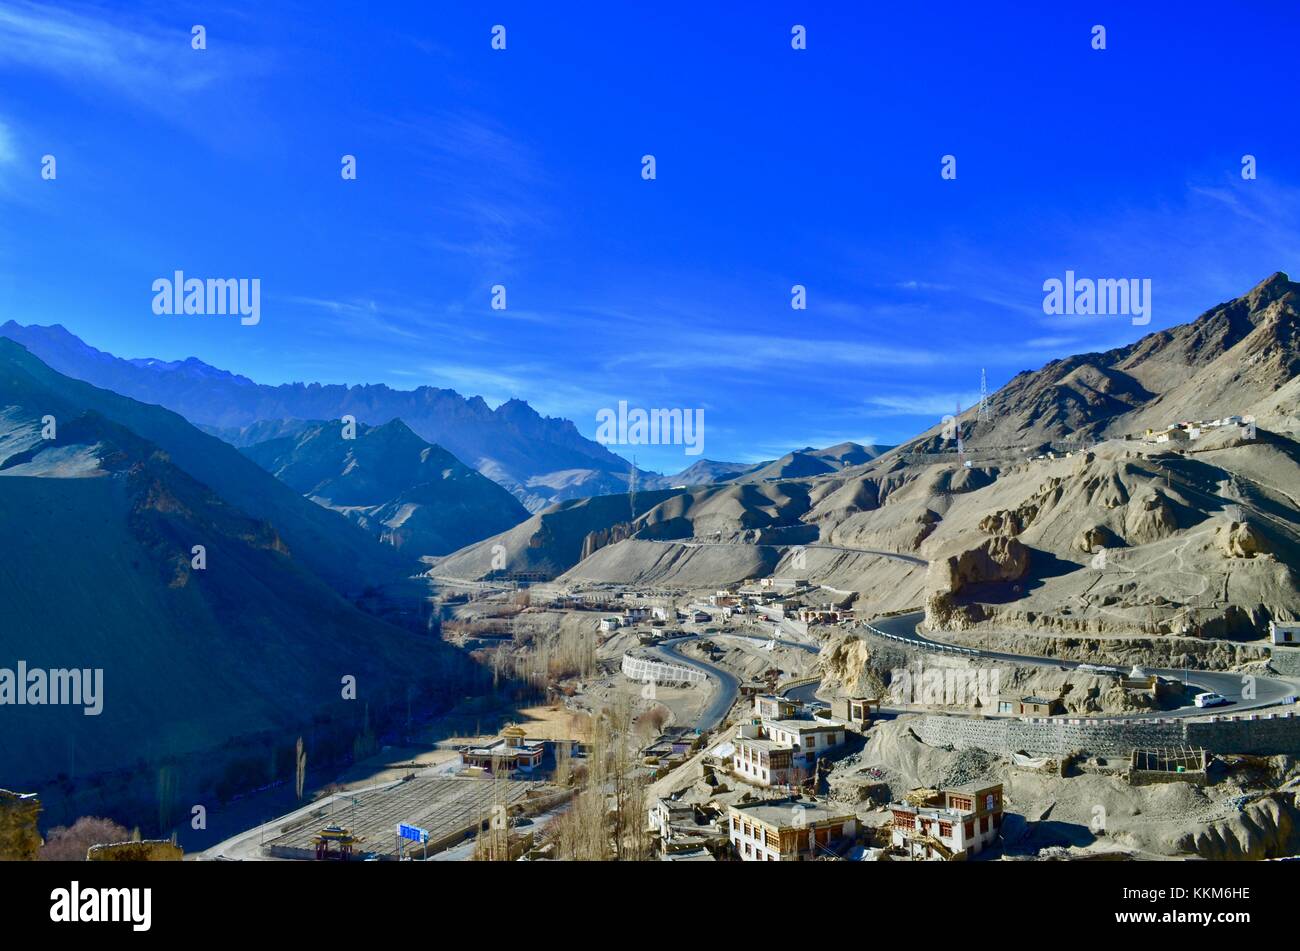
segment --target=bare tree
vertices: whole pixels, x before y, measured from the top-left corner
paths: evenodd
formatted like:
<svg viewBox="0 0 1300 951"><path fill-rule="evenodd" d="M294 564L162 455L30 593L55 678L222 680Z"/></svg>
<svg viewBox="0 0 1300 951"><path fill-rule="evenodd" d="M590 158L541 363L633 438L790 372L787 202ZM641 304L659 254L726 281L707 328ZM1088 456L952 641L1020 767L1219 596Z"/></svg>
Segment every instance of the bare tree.
<svg viewBox="0 0 1300 951"><path fill-rule="evenodd" d="M88 849L93 845L123 842L128 840L130 833L125 827L109 819L96 817L81 817L75 821L71 827L57 826L48 831L44 845L39 852L39 861L85 861Z"/></svg>

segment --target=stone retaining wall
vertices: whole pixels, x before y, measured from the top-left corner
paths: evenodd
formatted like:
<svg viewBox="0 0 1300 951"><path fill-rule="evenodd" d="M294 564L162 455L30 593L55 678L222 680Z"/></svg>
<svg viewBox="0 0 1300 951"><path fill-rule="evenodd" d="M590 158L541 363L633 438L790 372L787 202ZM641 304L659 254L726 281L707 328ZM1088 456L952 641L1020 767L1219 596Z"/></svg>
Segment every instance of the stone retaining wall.
<svg viewBox="0 0 1300 951"><path fill-rule="evenodd" d="M1134 748L1152 748L1185 746L1203 748L1212 753L1265 755L1300 754L1300 717L1290 712L1283 714L1261 714L1198 720L1183 718L1111 720L1090 721L1082 718L1014 718L984 719L949 716L921 716L911 724L914 731L927 745L984 749L1001 754L1023 751L1033 754L1058 754L1077 750L1104 756L1128 756Z"/></svg>

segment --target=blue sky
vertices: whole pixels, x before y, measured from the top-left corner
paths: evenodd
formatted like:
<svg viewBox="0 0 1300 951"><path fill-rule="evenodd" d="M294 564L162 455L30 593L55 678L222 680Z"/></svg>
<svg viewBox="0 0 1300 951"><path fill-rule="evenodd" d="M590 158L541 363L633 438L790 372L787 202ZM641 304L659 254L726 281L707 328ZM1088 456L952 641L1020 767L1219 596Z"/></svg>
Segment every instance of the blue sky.
<svg viewBox="0 0 1300 951"><path fill-rule="evenodd" d="M497 402L517 396L595 436L597 410L618 405L705 409L705 457L746 461L847 439L899 442L977 396L981 367L993 388L1056 357L1123 344L1239 294L1275 270L1300 271L1300 157L1294 120L1294 52L1300 20L1295 4L1183 5L1176 20L1158 4L926 5L923 11L803 2L733 5L457 4L36 5L0 0L0 320L64 324L92 344L123 356L197 357L258 380L439 385ZM1042 283L1070 268L1081 276L1151 278L1154 319L1141 329L1124 317L1045 316ZM189 276L261 278L262 321L153 315L151 282L180 268ZM640 465L672 472L693 461L678 447L636 450ZM490 310L490 286L507 286L508 310ZM808 310L790 309L792 284L808 287ZM791 25L807 26L808 50L790 49ZM357 156L358 180L340 179L341 155ZM1257 156L1258 180L1241 180L1241 156ZM642 154L656 155L658 180L641 180ZM190 49L190 27L206 26L208 49ZM40 179L42 155L57 157L57 180ZM492 25L506 26L507 50L490 49ZM1091 49L1092 25L1107 27L1107 50ZM942 155L956 155L957 179L940 178Z"/></svg>

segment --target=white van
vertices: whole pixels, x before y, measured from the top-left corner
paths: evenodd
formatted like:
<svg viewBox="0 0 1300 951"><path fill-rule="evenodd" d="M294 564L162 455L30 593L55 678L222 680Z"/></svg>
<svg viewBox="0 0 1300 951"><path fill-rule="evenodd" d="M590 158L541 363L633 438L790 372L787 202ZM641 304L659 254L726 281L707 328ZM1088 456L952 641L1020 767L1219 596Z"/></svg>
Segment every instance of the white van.
<svg viewBox="0 0 1300 951"><path fill-rule="evenodd" d="M1210 692L1198 694L1194 699L1194 705L1199 708L1211 707L1225 704L1229 702L1226 698L1216 693Z"/></svg>

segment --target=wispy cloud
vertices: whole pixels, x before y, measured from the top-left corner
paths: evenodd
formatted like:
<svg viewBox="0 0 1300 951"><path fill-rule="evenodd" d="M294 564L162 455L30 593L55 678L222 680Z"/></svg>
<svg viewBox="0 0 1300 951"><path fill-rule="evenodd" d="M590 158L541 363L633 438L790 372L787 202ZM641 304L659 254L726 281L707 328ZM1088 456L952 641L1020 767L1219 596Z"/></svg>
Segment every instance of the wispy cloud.
<svg viewBox="0 0 1300 951"><path fill-rule="evenodd" d="M0 120L0 165L14 165L17 159L17 153L13 134L5 121Z"/></svg>
<svg viewBox="0 0 1300 951"><path fill-rule="evenodd" d="M0 2L0 46L4 51L4 61L53 74L83 89L105 86L141 102L157 105L160 99L180 95L205 85L215 79L214 61L191 50L188 30L164 30L138 22L131 28L81 12L17 0Z"/></svg>
<svg viewBox="0 0 1300 951"><path fill-rule="evenodd" d="M0 73L20 71L51 77L87 99L124 104L132 110L155 116L208 143L226 148L256 127L263 136L280 128L261 122L256 102L238 92L244 85L263 76L275 65L276 51L263 48L253 48L228 35L203 51L191 47L191 20L170 16L165 21L153 22L132 8L59 7L20 0L0 0Z"/></svg>
<svg viewBox="0 0 1300 951"><path fill-rule="evenodd" d="M978 391L954 392L928 392L876 395L866 401L873 415L890 416L906 416L911 415L941 417L946 414L954 413L957 405L967 408L977 403L980 397Z"/></svg>
<svg viewBox="0 0 1300 951"><path fill-rule="evenodd" d="M421 209L423 219L439 221L440 229L412 235L421 246L440 254L453 254L466 260L485 281L504 280L522 249L548 231L553 212L545 197L547 181L535 150L492 116L471 110L443 111L403 118L377 117L377 131L400 141L403 149L414 155L417 168L434 186L432 207Z"/></svg>
<svg viewBox="0 0 1300 951"><path fill-rule="evenodd" d="M864 344L853 340L752 334L695 334L674 339L666 346L656 349L644 348L614 357L608 363L611 368L632 364L654 370L682 370L718 368L770 371L783 367L905 366L926 367L942 362L942 355L926 349Z"/></svg>

